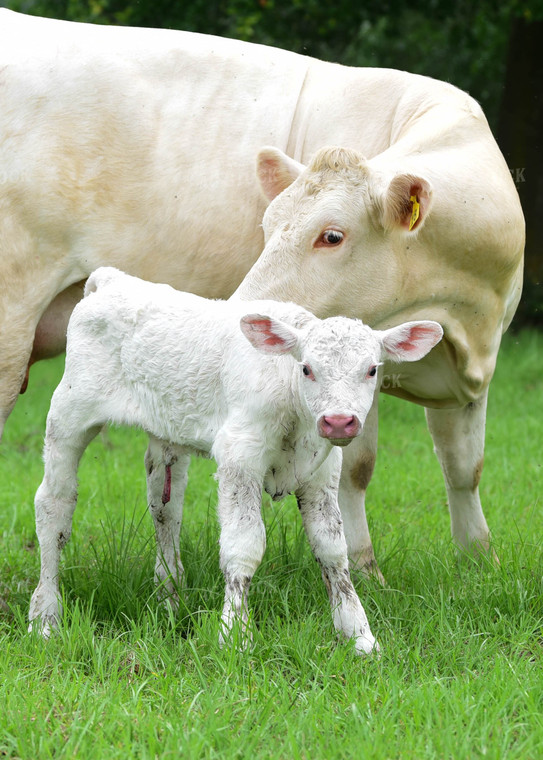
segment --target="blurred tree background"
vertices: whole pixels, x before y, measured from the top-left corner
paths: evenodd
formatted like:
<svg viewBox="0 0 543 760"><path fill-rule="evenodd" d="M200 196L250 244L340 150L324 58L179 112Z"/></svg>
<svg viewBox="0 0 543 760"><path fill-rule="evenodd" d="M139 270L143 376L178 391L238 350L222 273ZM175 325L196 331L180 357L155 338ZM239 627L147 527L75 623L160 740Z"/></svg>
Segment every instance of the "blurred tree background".
<svg viewBox="0 0 543 760"><path fill-rule="evenodd" d="M398 68L448 81L467 91L481 103L506 159L521 198L527 223L526 267L524 295L516 322L543 324L543 72L543 0L456 0L431 0L418 4L389 0L233 0L71 0L0 0L0 4L22 12L64 19L97 23L176 28L236 38L275 46L348 65Z"/></svg>

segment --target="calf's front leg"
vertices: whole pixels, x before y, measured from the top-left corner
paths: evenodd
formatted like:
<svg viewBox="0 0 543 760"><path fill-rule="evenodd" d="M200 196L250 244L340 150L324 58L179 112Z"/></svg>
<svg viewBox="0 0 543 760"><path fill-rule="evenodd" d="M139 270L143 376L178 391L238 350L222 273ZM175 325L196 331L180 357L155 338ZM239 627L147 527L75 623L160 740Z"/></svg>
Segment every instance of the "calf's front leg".
<svg viewBox="0 0 543 760"><path fill-rule="evenodd" d="M297 491L296 494L305 530L314 555L321 567L322 575L329 596L335 629L347 638L354 638L357 654L367 654L380 649L370 629L366 614L350 578L346 543L341 516L337 502L337 491L333 486L320 484L314 480Z"/></svg>
<svg viewBox="0 0 543 760"><path fill-rule="evenodd" d="M247 601L250 586L253 576L261 562L266 546L265 528L261 513L261 483L256 479L248 476L235 467L219 466L217 474L219 483L218 496L218 512L220 527L220 564L225 580L225 592L222 616L222 629L219 637L220 645L224 644L235 622L240 622L243 638L250 640L251 636L248 629L249 611Z"/></svg>

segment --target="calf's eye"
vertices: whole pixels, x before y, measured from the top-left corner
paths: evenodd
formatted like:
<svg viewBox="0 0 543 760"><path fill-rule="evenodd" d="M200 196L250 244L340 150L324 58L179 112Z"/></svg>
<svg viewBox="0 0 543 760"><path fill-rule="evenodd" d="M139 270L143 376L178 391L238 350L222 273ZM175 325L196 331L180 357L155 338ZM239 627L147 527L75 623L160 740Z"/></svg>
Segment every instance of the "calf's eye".
<svg viewBox="0 0 543 760"><path fill-rule="evenodd" d="M315 379L313 372L311 368L308 364L304 364L302 368L302 371L304 375L305 376L312 380L316 380Z"/></svg>
<svg viewBox="0 0 543 760"><path fill-rule="evenodd" d="M315 244L315 247L334 247L339 245L343 242L344 236L342 232L336 229L327 229L324 230Z"/></svg>
<svg viewBox="0 0 543 760"><path fill-rule="evenodd" d="M372 366L369 370L367 374L368 377L374 377L377 373L377 366Z"/></svg>

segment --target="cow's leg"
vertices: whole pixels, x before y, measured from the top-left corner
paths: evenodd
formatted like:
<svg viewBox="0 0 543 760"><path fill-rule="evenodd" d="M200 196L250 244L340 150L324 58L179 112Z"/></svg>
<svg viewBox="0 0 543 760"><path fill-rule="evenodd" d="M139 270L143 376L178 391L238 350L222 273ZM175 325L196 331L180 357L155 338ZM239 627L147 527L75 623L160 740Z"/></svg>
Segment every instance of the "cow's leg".
<svg viewBox="0 0 543 760"><path fill-rule="evenodd" d="M36 529L41 551L41 569L39 583L32 596L29 613L30 628L37 619L41 634L47 638L53 628L57 628L61 610L59 595L59 568L60 554L71 535L73 514L77 499L77 471L80 459L85 449L100 429L100 425L82 430L73 404L58 404L56 411L51 411L48 417L44 451L44 477L35 496Z"/></svg>
<svg viewBox="0 0 543 760"><path fill-rule="evenodd" d="M341 516L337 502L336 489L328 485L314 481L300 489L296 494L305 530L315 557L321 566L322 576L329 595L334 625L337 631L347 638L355 639L355 648L359 654L370 654L374 649L378 651L379 647L372 633L364 610L350 578L348 564L347 545L344 534Z"/></svg>
<svg viewBox="0 0 543 760"><path fill-rule="evenodd" d="M179 447L159 440L150 436L145 458L145 464L147 476L147 486L148 506L154 522L157 546L157 553L155 567L155 580L163 592L166 599L176 611L180 602L178 590L183 580L184 569L180 558L179 543L183 506L184 494L187 482L190 455Z"/></svg>
<svg viewBox="0 0 543 760"><path fill-rule="evenodd" d="M367 575L374 575L384 584L384 579L376 561L367 522L365 507L366 490L371 479L376 459L378 431L378 394L376 394L372 407L367 417L361 434L343 450L343 463L339 491L339 502L351 566L361 570Z"/></svg>
<svg viewBox="0 0 543 760"><path fill-rule="evenodd" d="M265 528L261 513L261 483L258 479L250 477L238 468L221 465L218 469L219 492L218 511L220 526L220 564L225 580L225 594L222 615L222 628L219 639L222 646L225 642L235 622L240 622L243 638L250 640L251 636L248 627L249 614L247 600L250 584L263 556L266 543Z"/></svg>
<svg viewBox="0 0 543 760"><path fill-rule="evenodd" d="M483 467L485 425L487 398L487 393L479 400L459 409L445 410L427 409L426 414L436 453L441 465L445 480L450 511L452 536L458 546L469 551L488 550L490 545L490 534L481 506L478 487Z"/></svg>

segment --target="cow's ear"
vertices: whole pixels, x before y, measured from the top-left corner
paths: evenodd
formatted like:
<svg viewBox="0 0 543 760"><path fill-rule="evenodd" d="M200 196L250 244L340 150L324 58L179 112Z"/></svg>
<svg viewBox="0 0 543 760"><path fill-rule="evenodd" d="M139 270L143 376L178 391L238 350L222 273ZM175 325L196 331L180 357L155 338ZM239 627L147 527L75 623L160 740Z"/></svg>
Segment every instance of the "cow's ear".
<svg viewBox="0 0 543 760"><path fill-rule="evenodd" d="M387 231L397 228L410 232L418 231L424 223L431 207L432 199L432 188L427 180L410 174L399 174L392 179L385 193L383 201L383 226Z"/></svg>
<svg viewBox="0 0 543 760"><path fill-rule="evenodd" d="M297 331L283 322L262 314L250 314L241 318L240 325L242 332L255 349L263 353L275 354L298 353L299 340Z"/></svg>
<svg viewBox="0 0 543 760"><path fill-rule="evenodd" d="M257 174L261 188L266 198L271 201L292 183L302 172L305 168L303 165L292 159L278 149L273 147L264 147L259 151L257 162Z"/></svg>
<svg viewBox="0 0 543 760"><path fill-rule="evenodd" d="M415 322L408 322L384 331L378 331L383 346L383 358L397 362L418 360L424 357L441 339L443 335L443 328L435 321L417 321Z"/></svg>

